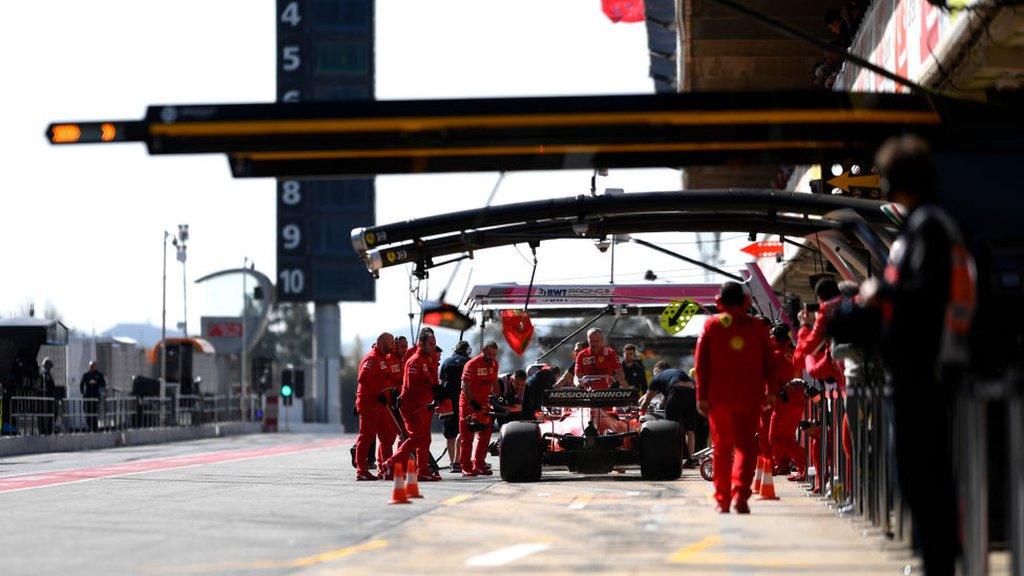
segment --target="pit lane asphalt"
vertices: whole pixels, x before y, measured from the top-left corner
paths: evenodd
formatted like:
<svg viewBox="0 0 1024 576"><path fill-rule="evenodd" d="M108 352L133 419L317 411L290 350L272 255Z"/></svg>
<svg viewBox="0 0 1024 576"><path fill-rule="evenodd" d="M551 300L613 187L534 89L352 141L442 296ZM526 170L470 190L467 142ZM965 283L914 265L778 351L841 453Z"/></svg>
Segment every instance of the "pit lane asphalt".
<svg viewBox="0 0 1024 576"><path fill-rule="evenodd" d="M0 494L0 574L339 574L508 572L537 573L710 573L901 574L911 559L905 551L885 547L880 539L863 537L850 521L837 518L820 503L779 477L780 502L752 502L752 516L718 515L712 511L711 486L690 470L677 482L644 482L636 471L605 476L583 476L547 470L542 483L502 484L497 476L466 479L444 472L443 482L420 484L425 498L409 505L390 506L391 483L355 482L347 449L354 437L348 434L338 446L101 478ZM32 455L0 460L0 481L20 474L58 475L79 469L103 467L114 473L118 464L212 453L252 453L296 445L309 448L337 434L274 434L78 453Z"/></svg>

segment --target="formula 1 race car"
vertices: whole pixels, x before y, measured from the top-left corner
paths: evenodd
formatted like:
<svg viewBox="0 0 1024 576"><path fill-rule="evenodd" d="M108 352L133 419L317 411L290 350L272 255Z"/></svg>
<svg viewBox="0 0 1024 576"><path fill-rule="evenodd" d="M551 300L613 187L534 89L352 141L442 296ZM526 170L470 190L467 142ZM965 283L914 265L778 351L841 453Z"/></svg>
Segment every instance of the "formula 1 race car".
<svg viewBox="0 0 1024 576"><path fill-rule="evenodd" d="M682 465L681 431L677 423L647 415L641 416L637 407L638 393L633 389L590 390L583 388L557 388L544 391L540 420L511 422L502 426L498 445L501 479L511 482L528 482L540 480L543 467L566 467L572 472L587 474L602 474L629 467L639 467L642 477L648 480L674 480L680 478Z"/></svg>

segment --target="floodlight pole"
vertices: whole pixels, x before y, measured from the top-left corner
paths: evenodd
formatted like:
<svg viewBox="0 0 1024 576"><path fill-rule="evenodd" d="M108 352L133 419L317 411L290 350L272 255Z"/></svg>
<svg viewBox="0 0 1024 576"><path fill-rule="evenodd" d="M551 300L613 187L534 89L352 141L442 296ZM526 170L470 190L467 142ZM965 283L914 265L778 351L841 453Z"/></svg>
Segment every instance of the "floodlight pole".
<svg viewBox="0 0 1024 576"><path fill-rule="evenodd" d="M166 305L167 279L167 241L170 235L165 229L163 237L163 270L162 293L162 315L160 349L160 377L159 392L160 414L160 424L163 425L164 419L164 403L166 392Z"/></svg>
<svg viewBox="0 0 1024 576"><path fill-rule="evenodd" d="M249 261L246 255L243 260L242 287L242 319L241 340L240 363L240 400L243 404L239 407L244 413L248 391L246 384L247 375L247 344L246 342L247 330L247 269Z"/></svg>
<svg viewBox="0 0 1024 576"><path fill-rule="evenodd" d="M188 224L182 224L178 226L178 238L179 243L178 248L177 259L181 262L182 266L183 298L183 318L182 329L183 335L186 339L188 336L187 324L188 320L187 311L187 275L186 271L187 249L187 242L189 238L188 228Z"/></svg>

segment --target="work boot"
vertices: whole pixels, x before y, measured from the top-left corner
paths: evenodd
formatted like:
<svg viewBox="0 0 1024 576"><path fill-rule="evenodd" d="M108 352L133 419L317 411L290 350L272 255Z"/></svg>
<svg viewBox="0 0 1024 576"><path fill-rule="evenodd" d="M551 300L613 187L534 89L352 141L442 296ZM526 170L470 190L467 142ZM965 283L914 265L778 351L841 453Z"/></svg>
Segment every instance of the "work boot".
<svg viewBox="0 0 1024 576"><path fill-rule="evenodd" d="M351 463L353 468L357 468L356 461L356 451L355 446L350 447Z"/></svg>
<svg viewBox="0 0 1024 576"><path fill-rule="evenodd" d="M443 480L440 474L430 472L432 473L424 473L418 474L417 481L424 482L434 482Z"/></svg>
<svg viewBox="0 0 1024 576"><path fill-rule="evenodd" d="M474 470L463 470L462 472L462 476L465 477L474 477L478 476L478 473Z"/></svg>
<svg viewBox="0 0 1024 576"><path fill-rule="evenodd" d="M453 462L450 467L450 472L453 473L458 473L462 472L460 464L457 462Z"/></svg>
<svg viewBox="0 0 1024 576"><path fill-rule="evenodd" d="M734 505L734 509L737 514L750 514L750 509L747 501L743 500L737 500Z"/></svg>
<svg viewBox="0 0 1024 576"><path fill-rule="evenodd" d="M483 468L478 468L473 471L475 475L485 476L489 476L493 475L492 470L488 467Z"/></svg>
<svg viewBox="0 0 1024 576"><path fill-rule="evenodd" d="M375 475L368 472L361 472L356 475L356 481L376 481L380 479Z"/></svg>
<svg viewBox="0 0 1024 576"><path fill-rule="evenodd" d="M730 512L728 503L717 503L716 506L716 510L721 514L727 514Z"/></svg>

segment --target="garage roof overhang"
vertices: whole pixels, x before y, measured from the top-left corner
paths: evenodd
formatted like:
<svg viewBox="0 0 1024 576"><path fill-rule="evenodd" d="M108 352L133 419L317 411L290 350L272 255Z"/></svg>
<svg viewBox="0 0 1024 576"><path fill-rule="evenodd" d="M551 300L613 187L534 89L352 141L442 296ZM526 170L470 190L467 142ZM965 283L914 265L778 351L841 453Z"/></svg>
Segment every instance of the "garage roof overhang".
<svg viewBox="0 0 1024 576"><path fill-rule="evenodd" d="M46 135L53 144L143 142L151 154L226 153L236 177L279 176L322 176L453 171L543 169L761 163L768 162L808 163L843 154L866 159L886 137L911 129L933 139L941 138L942 117L934 99L915 95L800 92L703 93L597 97L570 97L320 103L152 106L141 121L62 122L51 125Z"/></svg>

